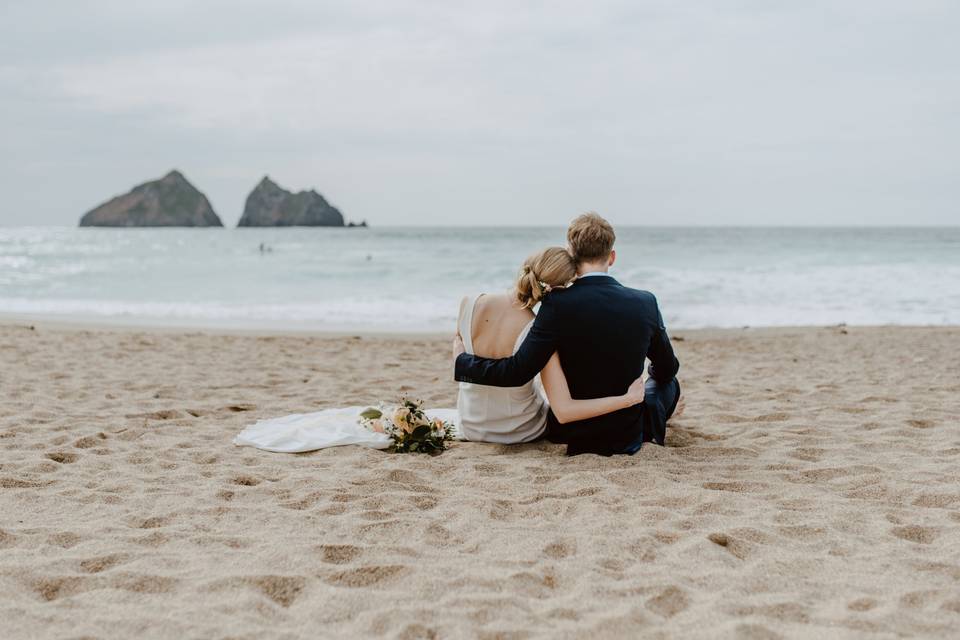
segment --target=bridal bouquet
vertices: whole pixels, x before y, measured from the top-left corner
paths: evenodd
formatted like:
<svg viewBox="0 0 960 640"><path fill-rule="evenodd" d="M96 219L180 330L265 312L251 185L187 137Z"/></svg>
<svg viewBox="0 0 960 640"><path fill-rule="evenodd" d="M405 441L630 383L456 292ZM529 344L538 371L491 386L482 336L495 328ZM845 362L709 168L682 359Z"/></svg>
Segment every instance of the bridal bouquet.
<svg viewBox="0 0 960 640"><path fill-rule="evenodd" d="M453 425L438 419L430 419L422 408L423 402L418 400L403 399L398 407L368 408L360 414L361 424L372 431L388 435L393 441L393 450L399 453L416 452L437 454L445 450L447 441L453 440Z"/></svg>

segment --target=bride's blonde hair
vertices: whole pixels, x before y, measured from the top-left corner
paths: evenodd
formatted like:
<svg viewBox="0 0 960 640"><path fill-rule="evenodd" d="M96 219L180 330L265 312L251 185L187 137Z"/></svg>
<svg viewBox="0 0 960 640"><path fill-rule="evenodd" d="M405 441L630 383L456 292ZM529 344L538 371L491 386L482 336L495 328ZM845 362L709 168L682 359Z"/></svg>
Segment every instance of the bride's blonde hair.
<svg viewBox="0 0 960 640"><path fill-rule="evenodd" d="M525 260L519 273L515 289L516 299L520 304L522 308L531 308L541 301L546 294L553 289L567 287L576 277L576 263L565 248L559 247L549 247L530 256Z"/></svg>

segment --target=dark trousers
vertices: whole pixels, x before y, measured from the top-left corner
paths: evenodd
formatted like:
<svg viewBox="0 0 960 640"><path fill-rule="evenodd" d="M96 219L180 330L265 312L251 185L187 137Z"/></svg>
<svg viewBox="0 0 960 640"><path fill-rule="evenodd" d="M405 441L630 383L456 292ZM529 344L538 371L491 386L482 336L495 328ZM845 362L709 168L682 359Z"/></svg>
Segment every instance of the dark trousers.
<svg viewBox="0 0 960 640"><path fill-rule="evenodd" d="M634 412L639 423L638 428L630 430L640 435L627 445L613 444L609 435L605 438L591 437L589 431L582 431L582 426L577 423L566 425L560 425L552 411L548 412L547 428L543 437L554 443L568 445L567 455L577 455L583 453L595 453L600 455L635 454L645 442L653 442L662 446L665 440L666 422L674 412L680 397L680 384L675 378L666 383L658 383L652 379L648 379L645 384L645 396L640 412ZM616 442L623 442L622 438L616 438Z"/></svg>
<svg viewBox="0 0 960 640"><path fill-rule="evenodd" d="M645 382L645 391L642 436L625 448L621 453L632 455L638 451L645 442L651 442L663 446L665 439L667 421L674 413L680 397L680 385L675 377L667 383L659 383L651 378Z"/></svg>

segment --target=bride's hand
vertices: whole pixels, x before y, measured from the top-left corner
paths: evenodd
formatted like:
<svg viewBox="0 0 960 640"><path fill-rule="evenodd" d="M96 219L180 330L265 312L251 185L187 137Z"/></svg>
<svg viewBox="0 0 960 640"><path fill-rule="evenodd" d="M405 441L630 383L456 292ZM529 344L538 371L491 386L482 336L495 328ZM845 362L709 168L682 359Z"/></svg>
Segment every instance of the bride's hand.
<svg viewBox="0 0 960 640"><path fill-rule="evenodd" d="M454 360L461 354L465 352L465 347L462 339L459 333L456 333L453 340L452 355Z"/></svg>
<svg viewBox="0 0 960 640"><path fill-rule="evenodd" d="M645 392L645 380L642 375L634 381L627 390L626 397L634 404L638 404L644 402Z"/></svg>

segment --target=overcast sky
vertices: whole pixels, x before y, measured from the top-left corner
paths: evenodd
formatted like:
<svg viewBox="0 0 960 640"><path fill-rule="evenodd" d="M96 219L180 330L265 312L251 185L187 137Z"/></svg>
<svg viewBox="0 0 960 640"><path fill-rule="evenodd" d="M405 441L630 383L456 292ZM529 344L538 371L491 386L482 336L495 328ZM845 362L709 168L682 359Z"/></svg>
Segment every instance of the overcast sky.
<svg viewBox="0 0 960 640"><path fill-rule="evenodd" d="M316 188L351 219L380 224L564 224L579 211L594 208L619 224L960 224L960 4L953 0L665 1L499 2L160 0L0 0L0 225L75 225L85 210L177 167L207 196L227 226L237 223L247 194L265 173L288 189Z"/></svg>

